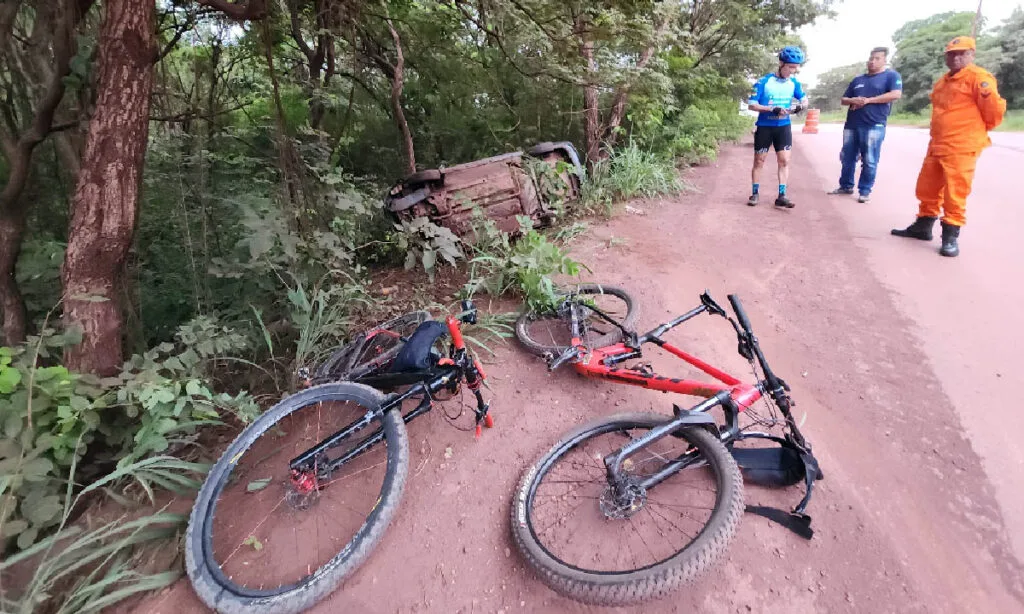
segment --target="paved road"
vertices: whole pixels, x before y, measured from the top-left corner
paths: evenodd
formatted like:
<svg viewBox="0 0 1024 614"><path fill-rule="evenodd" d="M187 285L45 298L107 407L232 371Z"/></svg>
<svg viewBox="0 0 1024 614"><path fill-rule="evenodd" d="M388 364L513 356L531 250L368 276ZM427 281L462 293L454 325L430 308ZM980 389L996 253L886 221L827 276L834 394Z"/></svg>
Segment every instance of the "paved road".
<svg viewBox="0 0 1024 614"><path fill-rule="evenodd" d="M857 243L865 252L875 275L897 295L897 306L916 326L914 330L946 394L950 397L994 487L1017 559L1024 560L1024 415L1017 396L1024 387L1024 368L1021 357L1024 338L1021 322L1024 311L1024 207L1019 197L1024 169L1024 133L993 133L994 145L982 154L967 210L968 224L961 232L961 257L948 260L937 255L938 239L929 244L889 236L889 229L909 225L917 210L913 187L928 144L928 130L890 127L883 147L878 178L871 204L861 205L852 197L825 197L807 206L833 206L840 211ZM820 176L813 178L823 191L833 188L839 177L840 125L824 125L817 135L798 134L795 147L810 160Z"/></svg>

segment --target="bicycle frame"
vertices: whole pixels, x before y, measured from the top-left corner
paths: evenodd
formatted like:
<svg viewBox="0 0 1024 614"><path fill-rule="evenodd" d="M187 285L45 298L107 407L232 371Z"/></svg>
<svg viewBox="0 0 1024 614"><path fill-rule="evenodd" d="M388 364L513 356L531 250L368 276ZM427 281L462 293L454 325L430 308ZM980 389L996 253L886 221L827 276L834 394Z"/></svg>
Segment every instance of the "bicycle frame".
<svg viewBox="0 0 1024 614"><path fill-rule="evenodd" d="M629 497L629 484L621 469L627 456L684 427L708 428L726 445L748 438L768 439L795 447L805 465L806 494L792 513L810 522L805 512L818 471L817 461L792 417L788 385L772 372L751 329L749 321L737 297L728 296L740 323L729 316L708 294L703 293L700 306L639 336L623 329L627 336L626 342L599 348L588 348L583 342L577 302L570 301L572 347L551 365L552 369L568 358L575 358L574 369L581 375L654 390L706 398L688 410L674 406L676 417L603 458L608 478L623 501ZM750 385L661 339L664 333L704 313L721 316L729 321L738 335L740 354L749 360L757 359L765 375L764 380ZM617 367L618 363L642 357L642 345L652 343L715 379L711 382L661 376L650 370ZM738 415L762 398L766 393L783 412L788 428L785 439L758 432L741 432ZM632 486L652 488L671 475L699 460L697 453L689 452L670 462L656 474ZM708 412L718 406L723 407L726 425L720 429ZM597 315L622 329L621 324L592 306L587 306Z"/></svg>
<svg viewBox="0 0 1024 614"><path fill-rule="evenodd" d="M351 437L371 425L387 412L401 409L403 402L423 394L423 398L415 408L402 416L406 424L431 410L434 399L432 395L446 388L454 391L463 379L476 398L476 436L480 437L482 421L490 427L489 404L484 401L480 389L486 376L478 361L471 356L465 344L458 319L448 315L446 323L452 341L450 357L441 359L435 368L405 373L373 374L355 380L355 382L386 389L417 382L403 393L390 393L379 407L371 409L361 418L334 433L291 460L289 466L293 473L293 480L303 491L316 488L315 480L311 482L305 475L312 470L317 478L322 478L370 449L384 439L383 427L378 427L365 439L346 453L325 463L318 462L328 450L338 447ZM475 321L475 308L466 321ZM381 331L370 331L369 338Z"/></svg>

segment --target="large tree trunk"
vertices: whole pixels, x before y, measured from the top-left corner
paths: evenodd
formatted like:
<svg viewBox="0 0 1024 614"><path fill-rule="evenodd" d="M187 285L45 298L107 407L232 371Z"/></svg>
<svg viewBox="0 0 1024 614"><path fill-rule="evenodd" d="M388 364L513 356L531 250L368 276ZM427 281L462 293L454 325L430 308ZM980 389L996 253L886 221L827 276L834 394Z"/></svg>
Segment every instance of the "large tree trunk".
<svg viewBox="0 0 1024 614"><path fill-rule="evenodd" d="M104 0L104 15L98 43L99 80L96 110L90 123L82 165L74 194L68 244L63 270L65 323L83 330L83 343L66 351L65 362L68 369L105 375L118 372L122 362L122 320L117 293L135 230L139 194L148 134L148 120L155 54L154 27L154 1Z"/></svg>

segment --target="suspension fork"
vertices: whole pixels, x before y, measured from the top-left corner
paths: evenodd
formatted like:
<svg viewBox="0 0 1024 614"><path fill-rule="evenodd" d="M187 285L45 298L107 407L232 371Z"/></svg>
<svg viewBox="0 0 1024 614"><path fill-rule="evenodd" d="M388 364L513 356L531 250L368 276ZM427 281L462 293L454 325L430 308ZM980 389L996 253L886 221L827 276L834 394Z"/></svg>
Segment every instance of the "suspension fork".
<svg viewBox="0 0 1024 614"><path fill-rule="evenodd" d="M628 485L622 472L622 466L627 457L682 428L689 427L714 428L715 420L708 412L713 408L726 402L731 391L723 391L688 410L680 410L675 418L664 424L653 429L644 436L632 441L618 450L603 458L609 483L615 488L616 497L620 498L628 496L627 489ZM693 458L681 458L669 463L656 474L642 481L639 486L647 489L657 485L671 475L693 462Z"/></svg>

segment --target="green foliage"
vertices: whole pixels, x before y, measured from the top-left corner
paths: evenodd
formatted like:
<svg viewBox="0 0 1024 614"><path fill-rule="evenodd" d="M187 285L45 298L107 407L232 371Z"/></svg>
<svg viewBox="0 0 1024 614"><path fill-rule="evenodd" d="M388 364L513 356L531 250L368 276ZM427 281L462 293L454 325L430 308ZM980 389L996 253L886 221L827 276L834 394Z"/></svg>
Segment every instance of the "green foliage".
<svg viewBox="0 0 1024 614"><path fill-rule="evenodd" d="M822 112L837 111L842 110L841 99L853 78L865 72L865 62L861 62L830 69L818 77L818 85L809 93L809 102L812 108L819 108Z"/></svg>
<svg viewBox="0 0 1024 614"><path fill-rule="evenodd" d="M930 103L929 94L935 82L947 69L944 62L944 49L949 40L959 35L970 34L975 12L948 12L909 22L900 28L893 36L897 49L893 68L902 74L903 81L903 94L899 106L912 113L918 113ZM986 49L991 47L994 41L990 37L980 36L978 44L979 63Z"/></svg>
<svg viewBox="0 0 1024 614"><path fill-rule="evenodd" d="M173 583L181 574L177 571L146 573L141 570L146 554L169 542L181 533L187 522L187 515L170 513L164 510L134 518L125 513L90 528L69 524L72 514L89 497L104 493L117 502L128 504L131 500L124 496L129 486L136 486L148 495L151 504L155 486L183 494L199 488L198 476L206 471L207 467L160 455L128 464L96 480L73 497L72 485L76 483L74 465L61 476L68 486L60 493L45 500L58 519L54 533L0 563L0 574L7 574L15 567L31 565L31 574L25 584L13 590L0 591L0 610L14 614L29 614L39 612L72 613L98 613L134 595L163 588ZM0 501L9 502L12 480L7 476L0 478ZM6 522L0 517L5 531L16 521Z"/></svg>
<svg viewBox="0 0 1024 614"><path fill-rule="evenodd" d="M1024 8L1018 6L1011 15L996 32L999 53L997 63L985 66L996 75L1000 93L1008 102L1008 106L1013 109L1024 109Z"/></svg>
<svg viewBox="0 0 1024 614"><path fill-rule="evenodd" d="M253 419L260 410L247 394L213 393L208 377L210 362L228 353L240 351L248 345L244 337L206 317L180 327L176 343L166 343L128 360L119 376L102 379L70 372L59 364L40 366L54 361L66 345L80 342L80 335L46 330L18 348L0 348L0 474L6 479L0 512L1 536L5 546L13 541L20 549L26 549L60 522L60 495L68 486L61 477L85 458L93 465L116 462L120 468L145 457L194 444L198 426L218 422L225 411L243 422Z"/></svg>
<svg viewBox="0 0 1024 614"><path fill-rule="evenodd" d="M520 237L514 243L508 235L498 229L493 221L478 215L474 221L474 241L472 245L471 278L463 290L463 295L470 297L481 291L496 296L511 294L522 298L528 306L539 309L554 305L557 301L555 283L551 277L555 275L578 276L582 265L532 227L532 220L520 215Z"/></svg>
<svg viewBox="0 0 1024 614"><path fill-rule="evenodd" d="M675 193L681 190L683 186L672 160L662 155L643 150L636 143L631 143L625 147L612 153L608 157L594 164L589 176L582 186L581 207L588 211L600 211L610 216L612 204L617 201L635 198L644 198Z"/></svg>
<svg viewBox="0 0 1024 614"><path fill-rule="evenodd" d="M394 226L399 231L397 242L398 249L406 254L405 270L412 270L419 261L432 282L439 258L454 267L457 260L463 258L460 239L449 228L433 224L428 218L423 217L408 221L404 220Z"/></svg>

